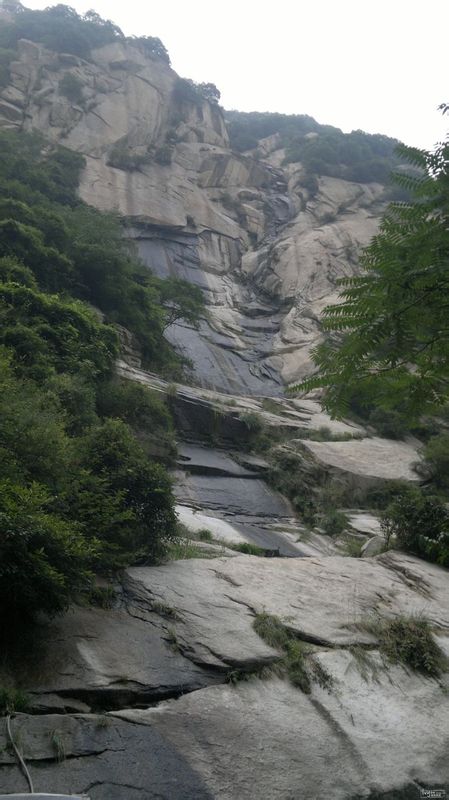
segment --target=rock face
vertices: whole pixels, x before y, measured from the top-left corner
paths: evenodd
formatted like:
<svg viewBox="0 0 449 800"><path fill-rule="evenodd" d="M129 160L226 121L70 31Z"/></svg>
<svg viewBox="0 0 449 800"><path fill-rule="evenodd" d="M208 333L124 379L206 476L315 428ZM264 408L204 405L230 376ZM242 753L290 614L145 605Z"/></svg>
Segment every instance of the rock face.
<svg viewBox="0 0 449 800"><path fill-rule="evenodd" d="M206 101L182 101L176 91L178 76L164 63L145 56L135 45L117 42L95 50L89 62L74 56L47 51L40 45L21 40L17 60L11 63L11 84L0 91L0 126L15 129L39 129L51 140L83 153L87 158L80 191L83 199L102 209L117 209L129 219L129 236L136 241L143 259L157 274L184 277L203 288L210 313L197 331L175 323L169 332L171 339L193 359L197 380L204 385L240 394L277 394L283 384L310 372L309 351L320 336L318 318L322 308L336 297L336 279L356 272L358 251L373 235L382 206L383 187L376 184L362 185L331 178L319 178L317 192L310 192L300 164L283 166L283 152L276 136L262 143L252 155L231 152L221 108ZM68 74L79 83L79 97L74 102L64 94L64 79Z"/></svg>
<svg viewBox="0 0 449 800"><path fill-rule="evenodd" d="M368 560L327 557L308 559L258 559L250 556L182 561L155 568L128 569L123 588L130 632L119 629L118 612L77 611L48 632L47 689L53 691L53 708L73 712L13 716L12 735L20 745L38 791L85 793L94 800L156 799L247 800L262 796L274 800L331 797L337 800L388 797L419 798L419 787L449 787L449 763L447 759L448 676L433 680L382 661L375 634L365 632L362 623L372 615L425 614L432 623L440 644L449 655L449 585L446 571L409 556L390 554ZM252 626L257 611L277 615L300 640L312 642L313 658L327 676L326 689L314 680L310 695L277 677L224 684L225 679L275 663L281 654L263 642ZM26 786L0 725L0 792L24 791ZM111 691L123 681L123 671L135 681L128 688L128 708L98 714L108 706L105 678ZM174 697L149 708L141 708L145 683L166 687L168 674ZM76 714L66 698L76 696L80 666L92 688L83 712ZM27 681L35 703L40 701L45 677ZM183 681L179 665L189 664L190 685Z"/></svg>

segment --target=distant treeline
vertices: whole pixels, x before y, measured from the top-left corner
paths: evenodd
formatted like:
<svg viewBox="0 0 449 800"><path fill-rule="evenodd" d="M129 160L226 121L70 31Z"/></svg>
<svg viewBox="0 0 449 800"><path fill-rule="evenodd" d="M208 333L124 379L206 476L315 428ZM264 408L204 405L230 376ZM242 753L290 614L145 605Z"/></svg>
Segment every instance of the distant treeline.
<svg viewBox="0 0 449 800"><path fill-rule="evenodd" d="M287 115L275 113L225 111L232 149L241 152L255 148L260 139L276 134L280 135L280 146L285 148L285 163L300 162L309 173L317 175L326 175L352 181L365 182L375 181L382 183L388 182L391 171L399 165L399 159L394 153L399 141L379 134L369 134L359 130L346 134L339 129L328 125L321 125L308 115Z"/></svg>

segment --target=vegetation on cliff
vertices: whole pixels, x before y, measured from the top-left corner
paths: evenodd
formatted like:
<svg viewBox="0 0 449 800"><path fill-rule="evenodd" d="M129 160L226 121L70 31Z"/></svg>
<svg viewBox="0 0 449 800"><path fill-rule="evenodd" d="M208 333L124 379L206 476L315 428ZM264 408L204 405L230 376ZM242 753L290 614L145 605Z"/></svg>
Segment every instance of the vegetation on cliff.
<svg viewBox="0 0 449 800"><path fill-rule="evenodd" d="M173 319L185 315L194 324L202 305L201 295L192 297L189 285L156 279L135 257L124 242L119 218L99 212L77 200L76 190L83 159L78 154L51 146L37 135L0 132L0 528L0 612L4 625L10 626L41 611L51 613L62 611L73 597L88 589L94 573L116 570L130 563L155 561L177 534L174 504L169 475L152 454L157 452L164 462L171 458L174 449L170 414L160 400L144 388L119 381L112 373L120 345L113 322L125 324L135 336L147 364L173 375L182 364L162 335Z"/></svg>
<svg viewBox="0 0 449 800"><path fill-rule="evenodd" d="M147 36L135 37L125 37L120 28L109 20L105 20L92 9L80 16L71 6L60 4L41 10L30 10L18 4L14 7L14 14L10 20L2 22L0 33L0 82L1 76L2 53L14 53L18 42L22 38L41 43L47 48L54 51L72 54L89 60L91 50L117 41L130 42L143 51L147 56L161 61L169 65L170 61L167 51L159 38Z"/></svg>
<svg viewBox="0 0 449 800"><path fill-rule="evenodd" d="M226 116L230 138L231 148L241 151L256 148L259 140L274 134L279 134L279 146L285 148L285 163L300 162L309 175L326 175L352 181L388 183L392 168L400 161L395 151L398 144L397 140L378 134L372 135L359 130L347 134L332 126L319 124L309 115L287 115L275 113L226 111Z"/></svg>

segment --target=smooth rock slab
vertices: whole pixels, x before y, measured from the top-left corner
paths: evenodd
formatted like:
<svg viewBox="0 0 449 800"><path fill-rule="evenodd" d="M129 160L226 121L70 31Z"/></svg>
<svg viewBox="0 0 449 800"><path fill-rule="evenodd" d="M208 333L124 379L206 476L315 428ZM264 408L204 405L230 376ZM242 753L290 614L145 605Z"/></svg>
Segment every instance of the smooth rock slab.
<svg viewBox="0 0 449 800"><path fill-rule="evenodd" d="M177 505L176 512L181 523L185 525L189 530L195 533L205 529L210 530L214 538L230 543L243 543L247 540L234 526L225 520L195 510L187 506Z"/></svg>
<svg viewBox="0 0 449 800"><path fill-rule="evenodd" d="M360 440L324 442L295 440L301 447L313 455L316 460L326 468L353 476L360 483L382 480L403 480L416 483L420 480L412 465L420 459L415 447L408 443L374 437Z"/></svg>
<svg viewBox="0 0 449 800"><path fill-rule="evenodd" d="M384 616L417 614L427 617L432 624L449 634L449 574L447 570L408 555L390 552L372 559L355 559L339 556L318 557L299 559L263 559L251 556L217 559L212 561L192 560L150 568L134 568L127 571L131 591L151 592L169 605L180 611L182 622L174 622L177 634L192 657L200 663L249 664L273 652L263 644L252 628L254 614L264 612L278 616L300 636L313 642L336 646L375 642L373 636L360 629L360 624L375 614Z"/></svg>
<svg viewBox="0 0 449 800"><path fill-rule="evenodd" d="M382 536L382 531L379 517L369 512L361 511L357 511L349 513L349 521L352 528L356 531L363 534L373 536Z"/></svg>
<svg viewBox="0 0 449 800"><path fill-rule="evenodd" d="M216 558L212 560L192 559L174 562L160 568L135 568L127 570L127 589L131 594L144 597L150 593L156 598L175 609L181 621L173 620L172 625L183 653L187 654L195 663L225 671L236 668L249 669L258 665L268 664L279 658L277 652L263 642L252 628L253 614L245 604L234 600L232 595L235 584L233 578L220 571L229 559ZM241 558L253 560L249 555ZM256 558L261 562L269 559ZM228 561L241 560L237 557Z"/></svg>
<svg viewBox="0 0 449 800"><path fill-rule="evenodd" d="M217 676L209 674L186 659L171 646L170 621L150 609L155 597L147 593L144 600L138 597L128 598L128 607L120 609L75 608L56 621L42 628L39 634L41 645L39 652L35 653L34 665L26 667L26 672L16 675L20 682L31 694L32 704L39 710L70 710L116 708L137 703L147 703L199 688L217 680Z"/></svg>
<svg viewBox="0 0 449 800"><path fill-rule="evenodd" d="M376 681L364 680L352 655L347 651L328 651L319 658L336 683L330 694L314 684L310 697L279 679L241 683L236 686L211 687L148 711L116 712L119 717L150 725L170 741L201 776L214 798L221 800L317 800L323 798L342 800L415 785L443 785L449 782L449 761L447 757L447 742L449 735L449 698L436 681L409 674L398 666L384 673L378 653L371 654L380 671Z"/></svg>
<svg viewBox="0 0 449 800"><path fill-rule="evenodd" d="M183 469L191 473L202 475L212 476L246 478L258 478L257 473L242 466L227 454L221 451L196 445L182 443L178 448L178 465Z"/></svg>
<svg viewBox="0 0 449 800"><path fill-rule="evenodd" d="M403 798L419 797L418 786L449 786L449 762L446 755L449 732L449 683L446 675L443 685L395 666L386 671L377 651L369 653L376 677L363 677L355 657L347 650L328 650L316 656L335 683L329 693L314 683L310 696L277 678L206 688L147 710L126 709L106 715L59 715L39 716L17 715L12 719L13 735L20 743L38 791L85 793L93 800L253 800L264 797L268 800L352 800L404 789ZM25 781L7 747L5 728L0 729L0 792L20 791Z"/></svg>

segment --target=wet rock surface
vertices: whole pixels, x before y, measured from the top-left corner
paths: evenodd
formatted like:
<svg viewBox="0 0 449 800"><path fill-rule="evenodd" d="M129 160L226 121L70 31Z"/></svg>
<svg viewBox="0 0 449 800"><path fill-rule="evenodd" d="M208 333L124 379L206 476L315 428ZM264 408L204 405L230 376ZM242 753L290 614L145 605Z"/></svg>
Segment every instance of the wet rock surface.
<svg viewBox="0 0 449 800"><path fill-rule="evenodd" d="M232 541L246 540L270 551L278 551L279 555L297 557L303 553L295 541L298 537L299 529L296 536L273 529L273 524L280 528L283 524L294 526L295 520L291 506L280 494L271 489L258 472L249 470L225 453L196 445L184 445L180 447L176 478L175 493L179 504L184 507L206 511L212 519L216 517L224 523L221 531L225 540ZM188 527L199 530L192 516L184 512L184 520ZM212 523L212 528L220 533L220 523ZM232 535L233 531L237 531L237 538Z"/></svg>
<svg viewBox="0 0 449 800"><path fill-rule="evenodd" d="M13 735L21 744L37 791L84 794L94 800L193 800L212 800L212 796L199 774L190 765L175 746L154 728L106 716L84 715L51 715L35 717L27 715L17 715L13 721ZM15 758L4 749L0 758L0 792L26 791L28 785L15 762ZM0 736L1 746L5 747L7 743L3 724Z"/></svg>

